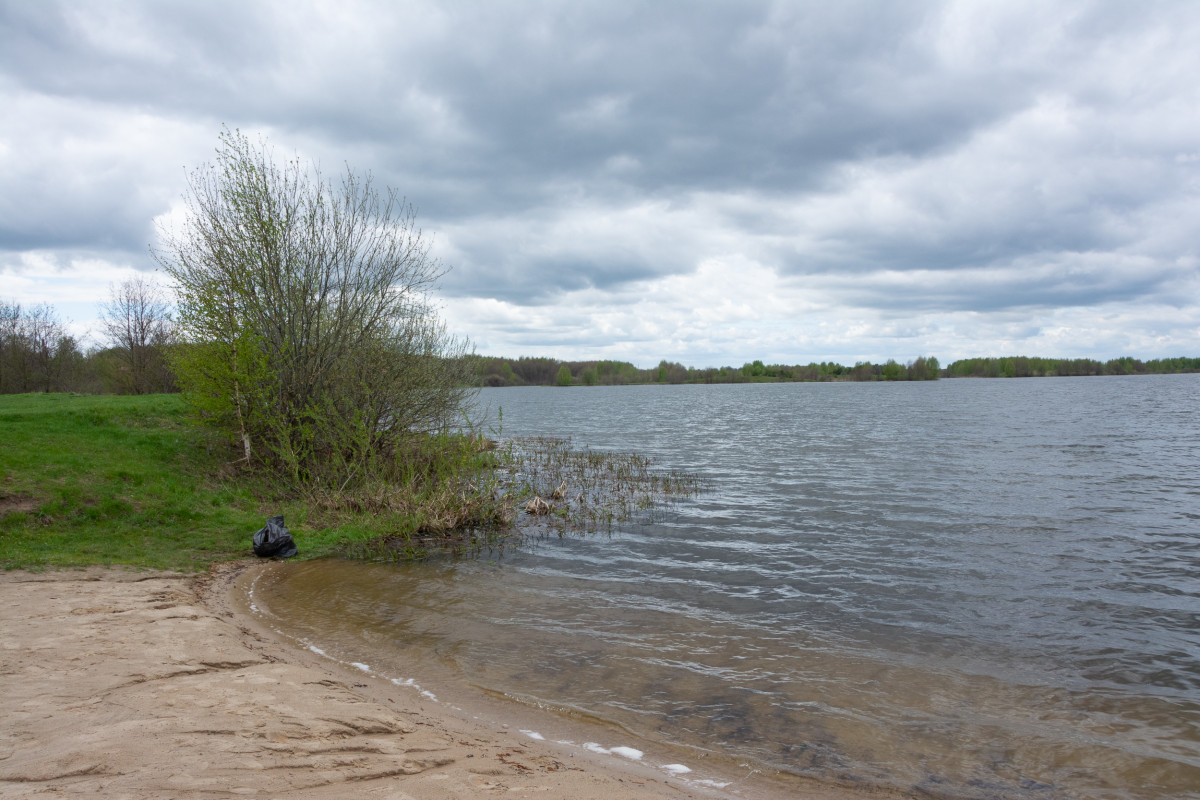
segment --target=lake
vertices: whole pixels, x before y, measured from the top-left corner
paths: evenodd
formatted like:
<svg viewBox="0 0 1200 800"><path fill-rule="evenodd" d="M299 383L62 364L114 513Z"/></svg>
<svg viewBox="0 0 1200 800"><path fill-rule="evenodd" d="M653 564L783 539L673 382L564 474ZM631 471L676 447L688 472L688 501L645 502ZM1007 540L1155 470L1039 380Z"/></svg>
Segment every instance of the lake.
<svg viewBox="0 0 1200 800"><path fill-rule="evenodd" d="M708 489L653 519L600 535L537 538L527 545L467 558L394 565L326 561L286 565L255 600L295 636L344 660L430 670L531 703L580 712L621 726L638 736L795 775L965 798L1200 798L1200 375L885 383L781 384L495 389L481 392L480 403L502 413L501 436L569 436L578 447L641 452L662 466L699 475Z"/></svg>

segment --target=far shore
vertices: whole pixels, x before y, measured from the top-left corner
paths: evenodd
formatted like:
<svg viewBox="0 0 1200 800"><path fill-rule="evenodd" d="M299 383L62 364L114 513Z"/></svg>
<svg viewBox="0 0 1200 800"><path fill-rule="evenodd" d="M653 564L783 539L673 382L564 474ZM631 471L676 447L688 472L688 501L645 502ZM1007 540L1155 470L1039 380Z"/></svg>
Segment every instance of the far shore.
<svg viewBox="0 0 1200 800"><path fill-rule="evenodd" d="M608 800L666 798L808 798L812 800L899 797L895 794L806 784L800 793L752 771L734 775L688 772L623 751L531 736L528 709L512 709L481 694L477 703L442 703L293 646L262 626L236 602L239 578L260 565L237 561L200 576L104 568L36 573L17 571L0 574L0 671L4 676L0 707L0 797L51 797L138 798L189 797L386 798L393 800L492 797Z"/></svg>

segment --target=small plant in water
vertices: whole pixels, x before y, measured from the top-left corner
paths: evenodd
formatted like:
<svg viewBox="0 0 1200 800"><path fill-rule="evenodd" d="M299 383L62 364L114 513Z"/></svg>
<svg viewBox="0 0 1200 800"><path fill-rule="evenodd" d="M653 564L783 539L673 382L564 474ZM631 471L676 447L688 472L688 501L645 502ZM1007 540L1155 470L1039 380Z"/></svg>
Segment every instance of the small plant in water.
<svg viewBox="0 0 1200 800"><path fill-rule="evenodd" d="M699 479L694 476L672 471L662 472L654 469L652 460L638 454L572 448L569 439L533 437L508 441L504 447L507 460L501 482L517 508L524 508L526 525L558 533L610 531L617 525L646 518L655 510L666 507L676 499L697 494L701 488Z"/></svg>

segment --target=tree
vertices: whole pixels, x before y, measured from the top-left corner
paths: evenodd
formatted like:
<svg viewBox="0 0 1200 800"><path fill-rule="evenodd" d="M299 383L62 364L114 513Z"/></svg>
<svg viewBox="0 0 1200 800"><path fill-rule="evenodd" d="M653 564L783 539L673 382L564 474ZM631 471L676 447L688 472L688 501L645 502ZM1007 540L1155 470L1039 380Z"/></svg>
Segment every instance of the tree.
<svg viewBox="0 0 1200 800"><path fill-rule="evenodd" d="M102 306L102 323L120 364L117 383L122 393L142 394L173 391L174 383L167 364L167 353L172 333L171 318L168 304L160 287L152 281L140 276L128 280L117 286L110 286L110 300Z"/></svg>
<svg viewBox="0 0 1200 800"><path fill-rule="evenodd" d="M570 368L566 364L562 364L557 372L556 381L556 386L572 386L573 378Z"/></svg>
<svg viewBox="0 0 1200 800"><path fill-rule="evenodd" d="M893 359L889 359L883 366L881 372L882 379L886 381L901 381L908 380L907 369Z"/></svg>
<svg viewBox="0 0 1200 800"><path fill-rule="evenodd" d="M352 483L392 467L408 439L444 430L459 416L469 390L465 344L448 335L428 296L443 272L416 223L415 208L391 189L377 190L371 178L347 169L339 181L327 180L316 164L293 159L278 165L265 141L252 143L239 130L222 132L216 160L189 173L184 224L175 230L164 229L156 258L175 283L181 344L173 350L172 365L182 391L200 416L239 440L245 460L269 464L299 487L343 489Z"/></svg>
<svg viewBox="0 0 1200 800"><path fill-rule="evenodd" d="M743 365L742 370L743 375L750 377L762 377L766 372L766 368L764 364L761 360L756 360L751 363L749 362Z"/></svg>
<svg viewBox="0 0 1200 800"><path fill-rule="evenodd" d="M48 392L75 389L81 381L82 355L74 338L66 333L52 306L44 304L25 309L17 302L0 302L0 393Z"/></svg>
<svg viewBox="0 0 1200 800"><path fill-rule="evenodd" d="M24 391L23 358L25 349L22 334L22 310L17 302L0 301L0 393L15 393Z"/></svg>
<svg viewBox="0 0 1200 800"><path fill-rule="evenodd" d="M907 379L915 381L932 380L937 380L939 376L939 361L934 357L928 357L920 356L916 359L907 365Z"/></svg>

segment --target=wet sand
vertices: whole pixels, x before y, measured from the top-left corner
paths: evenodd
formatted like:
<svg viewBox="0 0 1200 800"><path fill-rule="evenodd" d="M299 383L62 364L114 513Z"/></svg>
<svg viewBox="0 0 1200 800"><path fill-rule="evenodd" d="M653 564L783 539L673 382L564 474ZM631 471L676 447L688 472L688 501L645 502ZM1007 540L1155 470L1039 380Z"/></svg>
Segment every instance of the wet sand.
<svg viewBox="0 0 1200 800"><path fill-rule="evenodd" d="M788 797L834 800L897 795L813 785L800 791L757 774L671 774L670 765L589 750L584 744L530 739L519 711L482 697L475 706L442 704L290 645L256 623L236 602L238 575L259 567L238 563L201 576L113 569L0 573L0 797L57 797L134 798L189 797L387 798L391 800L494 797L562 799Z"/></svg>

